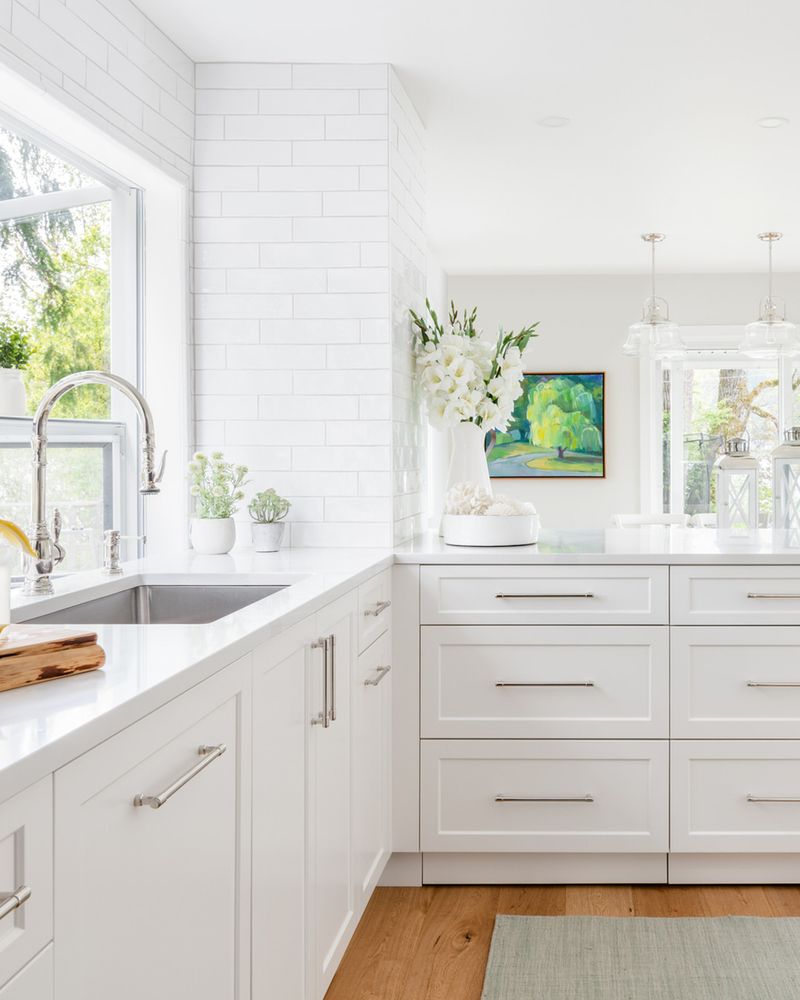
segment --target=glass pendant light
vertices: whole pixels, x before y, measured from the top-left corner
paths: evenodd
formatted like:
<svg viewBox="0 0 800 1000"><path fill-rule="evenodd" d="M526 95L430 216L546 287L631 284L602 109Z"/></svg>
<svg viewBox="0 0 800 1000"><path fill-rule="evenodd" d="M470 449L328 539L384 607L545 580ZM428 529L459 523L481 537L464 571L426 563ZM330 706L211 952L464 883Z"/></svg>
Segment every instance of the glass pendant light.
<svg viewBox="0 0 800 1000"><path fill-rule="evenodd" d="M682 356L685 349L678 325L670 321L668 305L665 300L657 297L655 293L655 255L656 245L665 239L665 235L660 233L648 233L642 235L641 239L651 245L651 295L644 301L642 320L630 326L627 338L623 347L623 353L630 356L643 355L664 358L676 358Z"/></svg>
<svg viewBox="0 0 800 1000"><path fill-rule="evenodd" d="M739 351L746 356L758 359L775 359L800 353L800 343L797 326L785 320L785 307L782 300L773 296L773 244L782 238L782 234L778 232L766 232L758 234L758 239L768 244L768 295L761 303L759 319L745 326L744 338L739 346Z"/></svg>

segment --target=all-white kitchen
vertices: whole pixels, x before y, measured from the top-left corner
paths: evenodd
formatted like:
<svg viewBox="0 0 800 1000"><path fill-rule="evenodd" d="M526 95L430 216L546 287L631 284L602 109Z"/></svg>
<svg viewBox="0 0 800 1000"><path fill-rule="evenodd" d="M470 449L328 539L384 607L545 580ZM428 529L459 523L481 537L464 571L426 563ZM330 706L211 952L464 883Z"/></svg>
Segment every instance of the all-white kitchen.
<svg viewBox="0 0 800 1000"><path fill-rule="evenodd" d="M0 0L0 1000L787 1000L800 994L800 197L800 79L797 4L562 0L265 3L244 0Z"/></svg>

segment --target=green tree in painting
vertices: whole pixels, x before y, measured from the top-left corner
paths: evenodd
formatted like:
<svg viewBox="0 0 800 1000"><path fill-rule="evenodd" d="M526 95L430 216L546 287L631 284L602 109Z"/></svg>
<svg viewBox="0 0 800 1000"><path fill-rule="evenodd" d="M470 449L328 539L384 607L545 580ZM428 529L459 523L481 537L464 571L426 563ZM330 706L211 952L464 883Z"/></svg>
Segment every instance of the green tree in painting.
<svg viewBox="0 0 800 1000"><path fill-rule="evenodd" d="M529 438L531 444L544 449L556 449L559 459L563 459L567 451L600 454L602 448L600 386L591 386L565 377L550 379L534 384L529 391L526 418L529 424Z"/></svg>

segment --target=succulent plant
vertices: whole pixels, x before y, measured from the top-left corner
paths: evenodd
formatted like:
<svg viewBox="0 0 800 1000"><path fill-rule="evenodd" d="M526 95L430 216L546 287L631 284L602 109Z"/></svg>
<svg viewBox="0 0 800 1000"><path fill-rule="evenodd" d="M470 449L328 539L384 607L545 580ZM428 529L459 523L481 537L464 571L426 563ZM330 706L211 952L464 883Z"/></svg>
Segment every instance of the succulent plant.
<svg viewBox="0 0 800 1000"><path fill-rule="evenodd" d="M257 523L272 523L277 522L285 518L291 506L291 502L280 496L273 488L268 490L256 493L248 507L251 518Z"/></svg>

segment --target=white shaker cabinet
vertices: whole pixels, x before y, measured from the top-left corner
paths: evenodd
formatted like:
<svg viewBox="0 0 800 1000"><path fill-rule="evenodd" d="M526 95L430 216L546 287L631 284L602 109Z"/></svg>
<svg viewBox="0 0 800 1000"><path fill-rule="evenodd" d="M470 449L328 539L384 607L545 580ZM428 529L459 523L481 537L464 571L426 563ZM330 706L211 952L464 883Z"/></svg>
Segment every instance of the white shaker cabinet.
<svg viewBox="0 0 800 1000"><path fill-rule="evenodd" d="M357 659L353 697L353 730L352 753L354 835L353 840L353 859L358 911L362 912L391 854L391 689L392 685L391 638L389 633L384 633Z"/></svg>
<svg viewBox="0 0 800 1000"><path fill-rule="evenodd" d="M0 1000L53 1000L54 994L54 964L53 947L51 943L29 963L0 990Z"/></svg>
<svg viewBox="0 0 800 1000"><path fill-rule="evenodd" d="M311 995L317 1000L324 996L349 940L357 919L352 859L351 766L351 678L353 666L357 594L353 592L325 607L316 616L317 639L312 645L308 662L308 892Z"/></svg>
<svg viewBox="0 0 800 1000"><path fill-rule="evenodd" d="M306 909L305 901L306 829L305 749L308 726L305 692L307 663L315 625L313 616L255 651L253 670L253 847L252 898L252 1000L307 998Z"/></svg>
<svg viewBox="0 0 800 1000"><path fill-rule="evenodd" d="M249 996L249 973L240 964L239 948L249 910L249 892L242 898L245 873L249 879L249 817L239 812L250 770L241 748L249 743L249 655L55 772L55 908L56 976L59 1000L171 1000L182 995L197 1000L232 1000Z"/></svg>

